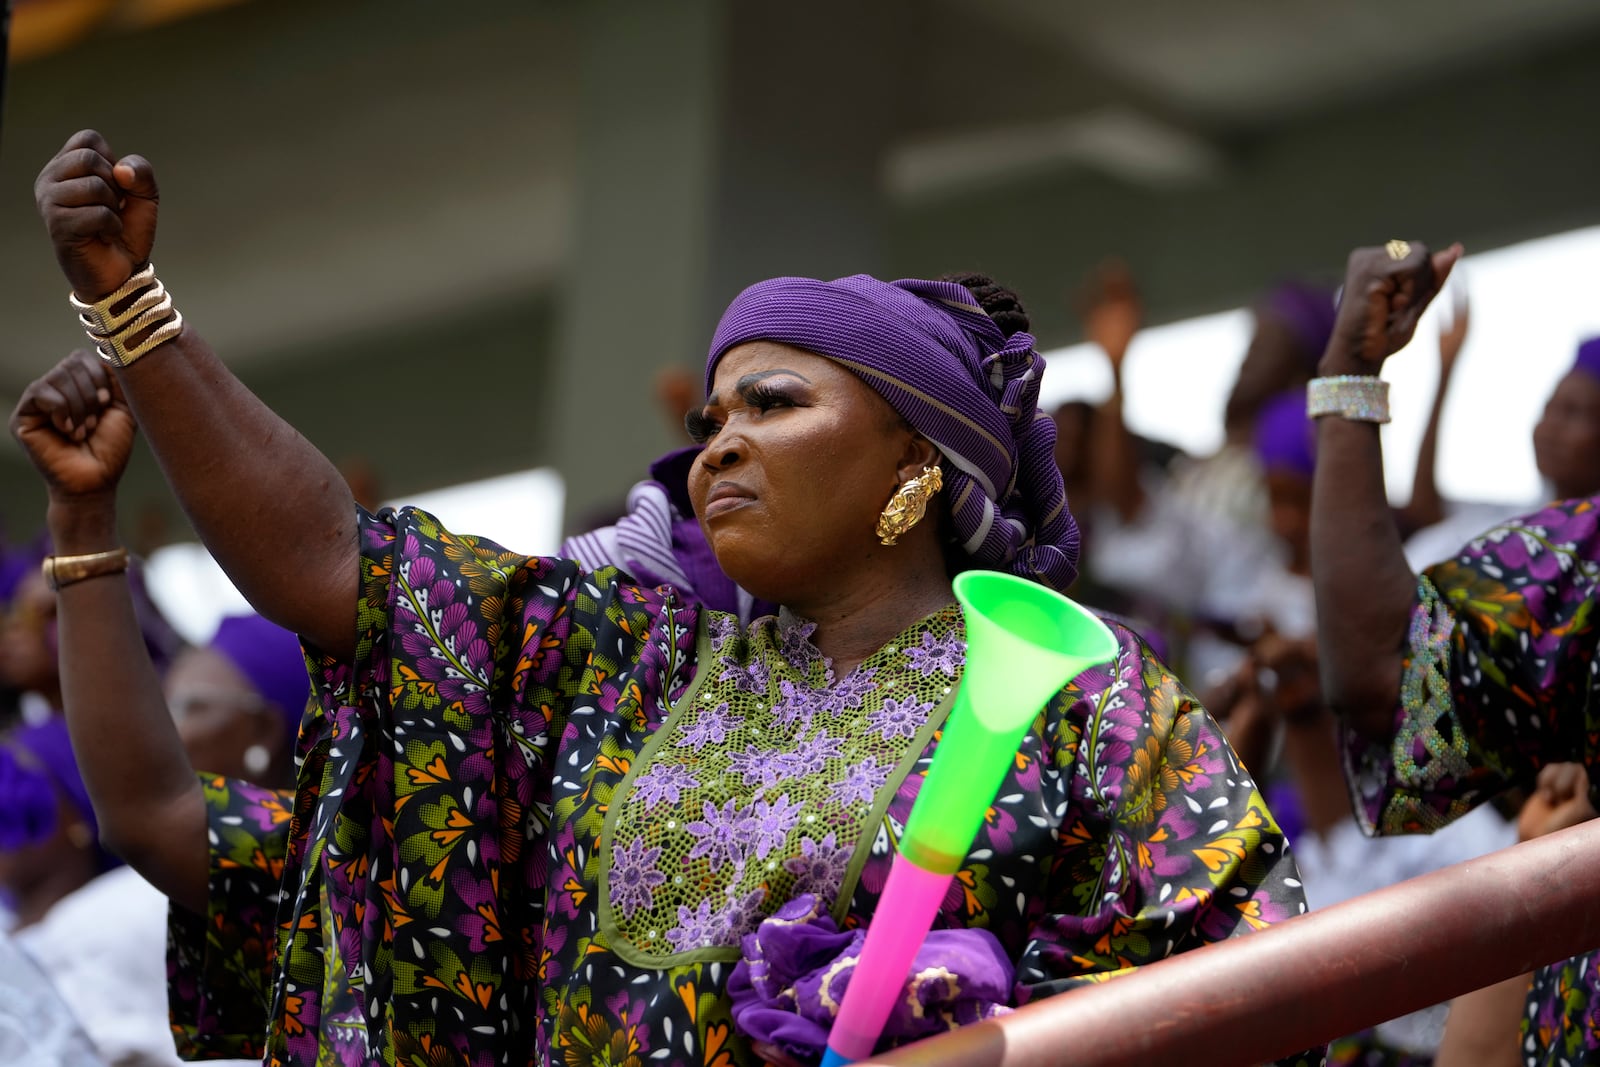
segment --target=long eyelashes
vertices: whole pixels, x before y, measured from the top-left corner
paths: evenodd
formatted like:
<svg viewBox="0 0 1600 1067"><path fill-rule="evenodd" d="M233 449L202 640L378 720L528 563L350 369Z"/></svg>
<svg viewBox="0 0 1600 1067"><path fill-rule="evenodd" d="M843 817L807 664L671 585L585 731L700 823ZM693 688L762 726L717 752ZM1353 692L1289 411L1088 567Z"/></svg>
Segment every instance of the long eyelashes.
<svg viewBox="0 0 1600 1067"><path fill-rule="evenodd" d="M692 409L683 417L686 431L691 440L698 444L704 444L716 432L717 426L705 413L703 409Z"/></svg>
<svg viewBox="0 0 1600 1067"><path fill-rule="evenodd" d="M741 393L747 404L765 412L774 408L795 406L794 398L787 393L764 383L757 382L747 387Z"/></svg>
<svg viewBox="0 0 1600 1067"><path fill-rule="evenodd" d="M746 405L762 413L781 408L788 408L797 406L794 398L784 391L758 382L747 386L739 392ZM705 408L690 410L685 416L685 428L692 441L703 445L721 429L721 424L708 415Z"/></svg>

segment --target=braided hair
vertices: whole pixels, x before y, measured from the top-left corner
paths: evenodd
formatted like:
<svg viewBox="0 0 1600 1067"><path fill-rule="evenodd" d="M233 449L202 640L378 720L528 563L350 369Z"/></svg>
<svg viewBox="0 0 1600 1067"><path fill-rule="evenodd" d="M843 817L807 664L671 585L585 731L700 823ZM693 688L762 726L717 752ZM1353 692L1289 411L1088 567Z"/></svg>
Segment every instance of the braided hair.
<svg viewBox="0 0 1600 1067"><path fill-rule="evenodd" d="M939 280L959 284L971 292L979 305L1000 328L1007 338L1018 332L1030 330L1031 326L1029 317L1016 293L987 275L975 272L954 272L940 276Z"/></svg>

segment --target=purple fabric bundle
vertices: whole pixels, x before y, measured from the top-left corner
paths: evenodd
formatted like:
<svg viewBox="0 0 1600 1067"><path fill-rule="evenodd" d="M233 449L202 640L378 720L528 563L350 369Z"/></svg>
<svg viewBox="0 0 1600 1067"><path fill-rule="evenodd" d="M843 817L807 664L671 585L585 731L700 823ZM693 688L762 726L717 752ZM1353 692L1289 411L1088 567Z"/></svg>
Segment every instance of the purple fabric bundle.
<svg viewBox="0 0 1600 1067"><path fill-rule="evenodd" d="M1581 342L1578 348L1573 370L1582 371L1600 380L1600 335Z"/></svg>
<svg viewBox="0 0 1600 1067"><path fill-rule="evenodd" d="M1054 457L1055 423L1035 406L1044 365L1033 349L1034 337L1023 331L1007 337L961 284L913 279L887 283L862 274L830 281L791 277L770 279L745 289L726 310L713 338L706 369L706 385L709 393L718 359L732 347L755 340L782 342L830 358L854 372L912 426L938 447L945 457L946 504L967 555L979 566L1007 571L1064 591L1076 578L1080 538Z"/></svg>
<svg viewBox="0 0 1600 1067"><path fill-rule="evenodd" d="M231 661L248 680L259 695L276 708L282 716L291 745L296 738L310 693L309 676L299 640L294 634L254 614L224 618L208 646Z"/></svg>
<svg viewBox="0 0 1600 1067"><path fill-rule="evenodd" d="M801 894L763 922L756 932L743 937L742 958L730 976L728 990L735 1025L759 1047L769 1046L800 1062L816 1062L821 1056L865 938L865 928L841 932L813 894ZM983 929L943 929L930 932L914 959L904 996L899 997L883 1032L883 1044L899 1044L1007 1013L1015 972L998 939Z"/></svg>
<svg viewBox="0 0 1600 1067"><path fill-rule="evenodd" d="M1255 430L1254 451L1264 471L1288 473L1310 480L1314 472L1314 426L1307 414L1305 389L1295 389L1279 395L1265 406L1258 418Z"/></svg>
<svg viewBox="0 0 1600 1067"><path fill-rule="evenodd" d="M1337 310L1337 304L1333 293L1327 289L1297 281L1286 281L1272 290L1258 308L1258 314L1267 315L1285 324L1300 342L1308 362L1314 365L1321 357L1331 337Z"/></svg>

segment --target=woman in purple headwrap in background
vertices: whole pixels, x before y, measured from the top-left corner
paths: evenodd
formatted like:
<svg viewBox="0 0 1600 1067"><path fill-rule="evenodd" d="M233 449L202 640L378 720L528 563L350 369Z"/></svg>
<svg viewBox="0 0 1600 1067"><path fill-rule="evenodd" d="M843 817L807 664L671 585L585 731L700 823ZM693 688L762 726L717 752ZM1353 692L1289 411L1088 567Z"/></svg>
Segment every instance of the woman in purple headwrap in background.
<svg viewBox="0 0 1600 1067"><path fill-rule="evenodd" d="M1094 339L1105 348L1113 378L1113 393L1095 415L1096 497L1107 503L1094 514L1096 549L1087 562L1097 584L1119 591L1159 625L1185 637L1176 652L1196 685L1215 684L1236 666L1239 655L1232 632L1259 611L1254 591L1264 567L1270 568L1283 547L1271 535L1267 486L1255 447L1257 422L1272 399L1305 384L1334 321L1333 291L1299 281L1284 281L1254 305L1254 328L1225 406L1223 444L1210 456L1180 459L1160 478L1138 469L1136 452L1123 419L1122 373L1137 321L1137 298L1129 281L1101 299L1103 304L1132 304L1132 317L1119 332L1096 329ZM1097 304L1090 316L1091 325L1119 319Z"/></svg>
<svg viewBox="0 0 1600 1067"><path fill-rule="evenodd" d="M144 691L140 671L111 671L68 688L67 707L112 842L173 897L173 1022L190 1054L267 1054L276 1064L755 1064L768 1057L813 1061L852 963L848 933L868 923L963 669L963 629L949 586L953 570L985 566L1065 589L1077 571L1077 533L1052 456L1053 423L1035 407L1042 367L1016 297L985 279L886 282L858 275L833 281L777 278L746 289L723 314L706 364L707 401L689 420L704 448L687 474L691 506L723 574L782 610L743 625L737 617L563 558L531 558L447 529L421 511L359 511L329 462L241 386L190 325L120 372L79 357L28 388L12 427L48 483L61 551L89 553L115 544L108 494L125 458L133 412L206 545L261 614L299 632L315 669L295 794L192 775L162 708L120 696ZM1260 795L1204 710L1131 631L1117 625L1119 656L1065 688L1035 721L937 921L940 982L920 982L887 1044L934 1032L1297 914L1304 905L1294 865ZM134 156L113 171L104 141L85 132L44 172L40 201L79 297L104 298L146 260L154 233L150 164ZM92 652L125 637L125 588L102 576L60 590L63 649ZM126 193L118 235L74 207L85 159L100 159ZM138 721L114 758L96 743ZM797 921L819 936L800 946L781 932ZM148 770L135 782L118 772L131 758ZM921 517L898 528L881 525L896 511Z"/></svg>
<svg viewBox="0 0 1600 1067"><path fill-rule="evenodd" d="M1104 349L1112 375L1112 394L1095 414L1093 442L1096 548L1088 560L1091 581L1120 595L1140 614L1184 638L1175 649L1186 675L1202 690L1221 683L1239 664L1239 643L1252 635L1262 614L1262 582L1281 577L1280 555L1290 553L1290 570L1304 576L1309 455L1289 456L1286 447L1305 453L1282 398L1308 382L1332 331L1336 307L1333 289L1293 279L1280 282L1253 304L1253 331L1225 405L1222 446L1208 457L1176 460L1169 474L1139 468L1135 444L1123 421L1122 370L1139 322L1138 296L1124 268L1107 271L1086 317L1092 341ZM1396 516L1408 531L1438 520L1440 510L1432 479L1432 452L1421 455L1413 501ZM1295 589L1271 591L1271 597L1309 624L1310 596ZM1270 475L1263 463L1263 431L1275 465L1294 459L1307 481Z"/></svg>
<svg viewBox="0 0 1600 1067"><path fill-rule="evenodd" d="M273 787L288 787L294 782L293 747L310 694L306 668L296 636L254 614L224 617L209 644L181 653L168 672L165 687L167 701L193 766L216 775L238 778Z"/></svg>
<svg viewBox="0 0 1600 1067"><path fill-rule="evenodd" d="M166 898L102 846L89 792L75 762L65 718L53 714L38 725L23 725L0 737L0 889L13 912L17 946L49 978L107 1064L178 1065L165 996ZM166 697L191 762L209 773L233 776L267 786L284 786L293 781L292 745L310 690L297 638L255 615L225 618L209 645L182 650L166 671ZM136 654L153 668L156 662L146 641ZM102 654L95 669L117 670Z"/></svg>

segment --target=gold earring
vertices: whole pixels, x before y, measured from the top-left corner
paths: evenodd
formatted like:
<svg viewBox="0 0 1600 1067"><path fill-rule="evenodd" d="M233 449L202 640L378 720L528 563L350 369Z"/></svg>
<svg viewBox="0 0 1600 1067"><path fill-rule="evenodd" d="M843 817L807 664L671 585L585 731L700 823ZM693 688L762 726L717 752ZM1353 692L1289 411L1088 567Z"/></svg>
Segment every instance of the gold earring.
<svg viewBox="0 0 1600 1067"><path fill-rule="evenodd" d="M938 466L924 467L920 475L909 480L900 486L883 509L876 524L876 531L883 545L891 546L922 519L929 499L942 488L942 472Z"/></svg>

